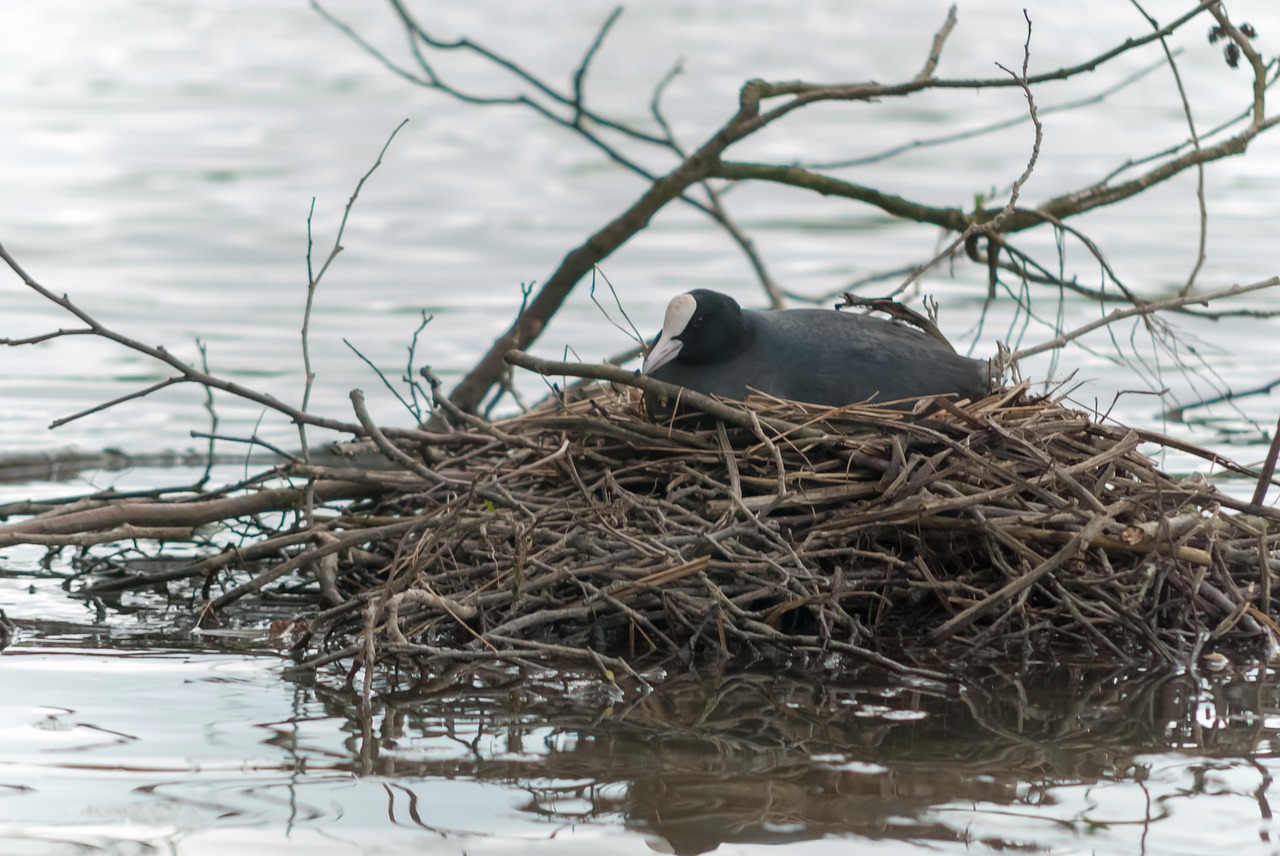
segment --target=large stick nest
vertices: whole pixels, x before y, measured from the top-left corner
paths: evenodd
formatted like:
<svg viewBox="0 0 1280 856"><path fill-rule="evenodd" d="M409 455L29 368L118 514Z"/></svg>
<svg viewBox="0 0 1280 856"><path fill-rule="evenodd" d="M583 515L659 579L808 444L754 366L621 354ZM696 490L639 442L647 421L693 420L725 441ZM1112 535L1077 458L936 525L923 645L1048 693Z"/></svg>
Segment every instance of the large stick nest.
<svg viewBox="0 0 1280 856"><path fill-rule="evenodd" d="M1155 441L1221 460L1177 441L1104 424L1053 401L1030 399L1021 387L962 407L940 398L908 408L853 406L832 410L755 398L743 410L704 400L720 416L683 426L657 425L645 416L635 389L597 386L572 403L550 403L515 419L490 424L453 410L448 430L383 432L370 422L358 392L352 397L366 430L398 467L387 471L294 466L271 472L229 491L156 497L100 497L67 504L18 503L0 510L25 519L0 526L0 542L87 546L130 539L131 551L151 538L160 570L126 561L95 577L83 591L104 596L203 577L205 592L224 586L200 614L206 624L245 594L286 595L303 617L283 629L304 628L310 667L341 659L369 663L405 655L455 661L569 657L629 670L628 660L645 655L816 655L828 665L848 656L904 670L980 651L1013 656L1049 651L1101 653L1127 660L1187 663L1208 643L1261 642L1269 651L1280 632L1270 615L1278 512L1227 497L1200 478L1171 479L1138 446ZM210 521L223 521L236 543L196 559L167 556L166 542L206 539Z"/></svg>
<svg viewBox="0 0 1280 856"><path fill-rule="evenodd" d="M1102 425L1055 402L1031 400L1019 389L961 408L946 402L924 402L916 411L865 406L820 411L785 402L753 400L737 428L656 426L644 416L632 392L598 391L572 404L546 407L507 422L468 428L466 445L435 447L434 484L360 507L373 520L408 522L395 539L361 547L362 561L345 562L336 580L347 603L322 615L314 627L329 640L364 638L327 656L388 653L486 657L526 651L616 655L783 652L849 655L893 665L901 654L919 663L943 642L1013 654L1049 648L1107 652L1125 658L1183 661L1210 639L1272 639L1271 574L1278 568L1267 518L1223 512L1233 502L1199 478L1171 479L1139 450L1139 433Z"/></svg>

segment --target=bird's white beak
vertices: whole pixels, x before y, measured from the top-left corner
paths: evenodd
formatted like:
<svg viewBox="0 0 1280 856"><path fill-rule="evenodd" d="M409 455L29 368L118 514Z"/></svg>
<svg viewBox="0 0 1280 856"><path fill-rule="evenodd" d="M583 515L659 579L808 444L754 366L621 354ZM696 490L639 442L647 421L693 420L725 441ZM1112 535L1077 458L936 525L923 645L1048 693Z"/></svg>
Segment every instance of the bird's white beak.
<svg viewBox="0 0 1280 856"><path fill-rule="evenodd" d="M668 337L665 329L655 344L645 358L643 365L643 373L648 374L674 360L679 354L683 344L680 340Z"/></svg>
<svg viewBox="0 0 1280 856"><path fill-rule="evenodd" d="M697 309L696 299L690 294L681 294L672 299L667 308L661 333L650 352L645 357L642 373L649 374L675 359L679 354L683 344L678 336L685 330Z"/></svg>

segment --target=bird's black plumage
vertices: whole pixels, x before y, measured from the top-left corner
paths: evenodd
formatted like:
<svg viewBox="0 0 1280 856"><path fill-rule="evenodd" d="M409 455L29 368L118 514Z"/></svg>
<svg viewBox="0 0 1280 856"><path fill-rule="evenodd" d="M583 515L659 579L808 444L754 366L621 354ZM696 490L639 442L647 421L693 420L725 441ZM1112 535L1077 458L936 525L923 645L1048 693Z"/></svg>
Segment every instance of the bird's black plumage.
<svg viewBox="0 0 1280 856"><path fill-rule="evenodd" d="M673 299L665 323L644 366L646 375L704 393L740 400L754 390L787 399L834 407L863 401L884 402L926 395L952 393L972 399L987 395L990 383L988 363L957 355L950 347L916 328L874 317L825 309L766 311L743 310L730 296L707 290L697 290ZM649 395L647 405L657 416L670 413L670 406Z"/></svg>

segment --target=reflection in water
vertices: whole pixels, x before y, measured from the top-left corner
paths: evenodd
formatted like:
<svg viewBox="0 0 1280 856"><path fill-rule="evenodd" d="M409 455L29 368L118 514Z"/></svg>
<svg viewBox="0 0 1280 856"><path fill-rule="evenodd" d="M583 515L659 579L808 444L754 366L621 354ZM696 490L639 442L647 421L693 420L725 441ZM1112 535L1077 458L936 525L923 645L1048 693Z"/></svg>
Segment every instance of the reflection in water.
<svg viewBox="0 0 1280 856"><path fill-rule="evenodd" d="M705 853L727 842L779 843L833 836L1040 851L1050 849L1045 834L1092 835L1115 823L1147 828L1168 816L1177 802L1212 796L1255 798L1262 818L1270 818L1266 772L1255 795L1216 770L1248 765L1197 760L1175 787L1148 783L1154 769L1167 770L1192 759L1159 757L1170 751L1221 757L1269 755L1276 723L1267 725L1262 712L1276 709L1276 692L1257 675L1221 677L1198 684L1190 677L1059 666L1029 676L991 670L956 687L888 679L867 671L837 678L710 670L655 679L652 692L615 703L604 681L506 669L438 675L415 689L389 694L373 717L363 716L357 697L339 688L314 688L333 714L348 718L353 772L399 779L388 791L391 817L435 829L416 809L429 801L424 788L440 778L499 784L526 792L519 811L554 824L618 823L662 840L676 853ZM1097 797L1116 785L1125 788L1120 801Z"/></svg>
<svg viewBox="0 0 1280 856"><path fill-rule="evenodd" d="M153 652L32 646L26 631L0 658L0 853L18 843L77 841L82 850L29 848L19 852L214 852L326 854L440 852L472 854L646 852L646 845L681 853L846 852L851 840L893 854L924 846L947 854L1002 849L1037 852L1200 854L1270 848L1271 778L1280 696L1269 670L1224 671L1201 678L1059 665L1007 671L985 663L946 685L886 677L873 671L787 673L742 667L650 668L648 693L589 675L492 664L443 672L404 670L401 684L364 707L341 673L280 685L277 658L236 653L244 639L214 637L234 650Z"/></svg>

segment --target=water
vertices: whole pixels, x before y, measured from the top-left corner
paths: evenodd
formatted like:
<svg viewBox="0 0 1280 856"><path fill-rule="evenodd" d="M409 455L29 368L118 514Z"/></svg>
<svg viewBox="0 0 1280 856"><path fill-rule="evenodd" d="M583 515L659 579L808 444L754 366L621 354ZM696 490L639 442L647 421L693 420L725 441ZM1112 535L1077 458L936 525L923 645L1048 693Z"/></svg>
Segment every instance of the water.
<svg viewBox="0 0 1280 856"><path fill-rule="evenodd" d="M448 853L727 852L836 853L854 845L877 853L994 851L1153 853L1268 852L1276 830L1269 811L1277 690L1267 674L1243 668L1205 679L1117 673L1098 668L1057 666L1038 670L1034 679L978 672L960 698L946 685L886 680L869 672L836 678L744 671L671 672L651 694L610 692L599 678L500 668L465 681L439 674L366 710L336 675L299 685L282 679L280 659L239 642L242 652L74 647L66 638L30 641L0 659L0 671L11 700L0 711L0 831L8 853L220 853Z"/></svg>
<svg viewBox="0 0 1280 856"><path fill-rule="evenodd" d="M963 694L870 676L811 687L786 678L691 676L674 667L652 696L614 700L588 675L567 686L548 676L490 676L491 685L408 695L366 714L332 675L316 686L294 682L248 616L249 638L193 636L188 605L145 601L103 616L39 570L40 550L0 549L0 603L25 633L1 658L0 831L6 853L439 852L648 852L651 841L688 852L720 842L719 852L913 851L922 843L951 853L1011 846L1057 853L1271 852L1276 702L1271 671L1246 664L1213 679L1049 671L1035 680L979 679ZM49 0L13 6L0 33L0 240L37 279L124 333L192 359L203 341L212 371L296 403L304 386L298 342L306 280L307 219L313 197L314 264L329 252L348 196L400 120L410 119L361 193L311 319L316 411L349 419L348 389L362 386L381 422L409 419L343 339L395 378L422 310L434 314L418 354L452 382L511 320L522 283L545 279L565 252L638 196L642 183L519 108L469 109L394 79L300 2L139 0L113 4ZM769 3L647 3L627 10L596 61L588 94L624 120L644 119L652 84L681 56L686 68L669 93L668 114L685 144L695 145L735 110L737 87L749 77L887 81L912 76L948 3L931 1L887 8L810 2L801 14ZM199 391L181 387L46 431L47 423L169 376L153 362L81 336L0 353L0 452L71 445L144 451L200 445L188 433L210 427ZM786 288L813 296L932 255L935 230L890 224L869 209L766 186L742 186L728 201ZM735 158L835 160L1023 114L1021 95L941 93L875 105L820 108L731 152ZM1185 120L1164 68L1095 109L1045 114L1045 151L1023 198L1033 204L1185 137ZM674 206L605 264L640 329L650 333L672 293L705 285L760 303L743 257L697 214ZM1209 259L1198 281L1211 289L1275 275L1274 225L1280 212L1280 144L1274 134L1208 169ZM1196 253L1195 176L1186 174L1127 203L1078 219L1130 286L1157 295L1185 282ZM429 11L444 36L471 33L562 82L608 9L595 3L478 3ZM846 177L935 204L971 207L974 195L1007 186L1026 162L1031 129L1020 129L851 170ZM1033 72L1096 53L1143 28L1130 6L1091 0L1033 8ZM1024 2L964 0L941 72L985 77L1021 62ZM1244 389L1274 378L1272 322L1181 319L1176 323L1224 382ZM1164 423L1149 396L1122 396L1115 415L1257 461L1276 409L1266 397L1214 412L1227 432ZM1202 130L1245 107L1245 78L1203 40L1204 24L1176 39L1181 69ZM983 354L1018 330L1002 305L978 332L983 272L960 265L922 285L944 303L943 328ZM596 360L628 345L583 292L573 297L537 348ZM1092 351L1068 350L1054 370L1078 370L1076 400L1107 409L1118 390L1148 388L1097 336ZM30 336L75 323L6 275L0 277L0 337ZM71 481L0 487L0 501L101 487L183 483L184 472L81 473ZM294 443L297 434L282 418L220 395L219 431ZM396 25L382 4L344 0L327 4L382 48L403 55ZM1038 92L1041 109L1099 92L1117 77L1104 72ZM1280 12L1257 0L1232 7L1273 54ZM1184 376L1166 365L1159 379L1185 402L1214 389L1208 369ZM507 84L493 70L447 64L450 77L493 93ZM1027 236L1019 244L1053 260L1050 236ZM1069 324L1096 316L1097 309L1069 301ZM1160 56L1152 49L1119 65L1134 73ZM1161 1L1148 10L1166 20L1187 5ZM670 168L662 156L635 150L651 170ZM1172 469L1204 469L1195 459L1170 456ZM1054 295L1041 295L1040 313L1053 321ZM1033 324L1023 345L1052 335Z"/></svg>
<svg viewBox="0 0 1280 856"><path fill-rule="evenodd" d="M315 266L331 249L344 204L395 126L410 119L355 206L337 262L319 291L312 332L316 411L348 415L347 390L363 386L379 419L408 418L344 339L395 378L422 309L435 315L419 354L452 382L511 320L522 283L544 280L564 253L639 194L638 179L602 165L596 152L516 108L469 108L395 80L301 3L140 3L103 5L57 0L25 10L0 38L10 68L0 129L3 241L39 280L127 334L195 360L197 339L207 344L210 369L296 403L303 389L299 334L306 279L307 217L314 196ZM695 12L661 4L628 11L598 61L590 95L627 120L646 115L650 85L681 56L687 70L671 89L668 114L682 141L694 145L730 114L744 78L885 79L910 75L947 4L933 1L876 25L902 38L868 38L872 21L823 3L804 16L779 16L766 4L715 8ZM113 345L72 339L3 353L0 447L190 445L189 432L209 427L198 390L183 387L46 432L48 422L169 375L161 366ZM855 277L928 258L938 241L934 229L888 225L868 208L750 184L731 194L732 211L756 238L777 279L796 292L822 295ZM881 105L824 106L732 151L734 157L837 159L1025 113L1022 97L1013 89L984 95L941 93ZM1045 114L1045 151L1023 198L1034 201L1080 186L1127 159L1185 137L1179 106L1162 70L1095 110ZM722 287L758 304L743 257L696 213L674 206L606 263L635 321L648 333L672 293L695 286ZM1132 202L1079 219L1130 286L1156 294L1186 280L1197 241L1193 175L1186 174ZM1200 277L1206 287L1256 281L1275 273L1267 247L1280 184L1276 139L1263 136L1246 159L1227 159L1210 167L1210 259ZM1009 185L1027 158L1031 134L1023 127L942 150L928 149L847 173L849 178L932 203L971 206L974 195ZM602 11L586 2L528 11L499 3L444 18L442 33L477 32L536 71L563 81L572 66L564 54L589 40ZM944 58L946 74L983 76L1020 61L1025 32L1020 4L992 1L966 4ZM1131 15L1035 10L1034 70L1099 50L1133 27ZM1196 29L1177 45L1199 123L1206 127L1244 108L1244 72L1229 70ZM1181 322L1188 336L1201 336L1225 380L1240 385L1267 375L1262 324ZM583 293L575 295L539 344L544 353L600 358L628 345ZM944 300L944 328L961 342L975 331L983 272L958 266L956 280L931 276L923 288ZM1095 338L1098 354L1069 351L1058 372L1080 371L1082 401L1107 405L1116 390L1149 385L1107 362L1108 342ZM6 336L34 335L72 321L10 279L0 294ZM282 418L220 395L221 429L287 442L294 432ZM380 46L403 55L393 19L379 4L347 2L330 6ZM1041 108L1097 93L1116 77L1044 88ZM487 93L510 85L492 72L447 64L447 72ZM983 354L1018 329L999 311L974 347ZM1186 399L1208 391L1209 378L1163 377ZM1268 4L1246 11L1263 36L1280 28ZM1122 401L1123 414L1149 420L1158 407ZM1019 240L1053 259L1048 234ZM1126 73L1160 58L1149 52L1120 63ZM670 160L640 150L650 169L663 169ZM1048 338L1049 331L1032 326L1023 344ZM1046 294L1040 313L1052 320L1054 295ZM1088 307L1071 306L1071 317L1092 317ZM1042 360L1027 367L1034 377L1049 369Z"/></svg>

